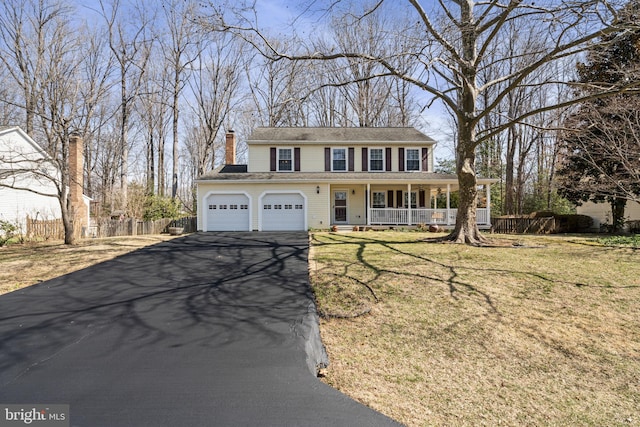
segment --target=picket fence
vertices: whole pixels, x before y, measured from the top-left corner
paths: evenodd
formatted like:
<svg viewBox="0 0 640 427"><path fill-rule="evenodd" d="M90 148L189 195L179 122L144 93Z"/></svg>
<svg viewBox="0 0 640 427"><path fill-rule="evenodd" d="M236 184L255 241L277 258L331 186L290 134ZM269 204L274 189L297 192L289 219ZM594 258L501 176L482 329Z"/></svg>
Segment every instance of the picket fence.
<svg viewBox="0 0 640 427"><path fill-rule="evenodd" d="M197 231L197 217L185 217L178 219L162 219L151 221L145 221L134 219L128 219L118 220L106 219L92 220L92 225L86 229L82 235L86 237L100 238L157 234L167 233L169 227L182 227L185 234ZM59 240L64 239L64 227L61 219L55 220L38 220L27 217L27 239Z"/></svg>

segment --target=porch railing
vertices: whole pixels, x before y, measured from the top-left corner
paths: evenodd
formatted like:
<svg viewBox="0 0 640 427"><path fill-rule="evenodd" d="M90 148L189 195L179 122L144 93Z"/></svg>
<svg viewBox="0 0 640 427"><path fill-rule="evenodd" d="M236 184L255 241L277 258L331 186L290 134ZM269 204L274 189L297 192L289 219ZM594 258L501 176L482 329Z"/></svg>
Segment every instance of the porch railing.
<svg viewBox="0 0 640 427"><path fill-rule="evenodd" d="M393 208L370 208L370 225L407 225L428 224L451 225L455 224L457 213L457 209L419 209ZM478 225L486 225L490 224L488 209L479 207L476 211L477 221ZM411 212L410 217L411 221L409 221L409 212Z"/></svg>

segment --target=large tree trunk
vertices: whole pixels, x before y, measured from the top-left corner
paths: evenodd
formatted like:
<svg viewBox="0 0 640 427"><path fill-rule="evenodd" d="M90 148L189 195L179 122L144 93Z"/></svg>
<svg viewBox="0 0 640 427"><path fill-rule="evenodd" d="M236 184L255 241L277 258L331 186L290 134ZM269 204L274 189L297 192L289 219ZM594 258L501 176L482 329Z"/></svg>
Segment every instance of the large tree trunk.
<svg viewBox="0 0 640 427"><path fill-rule="evenodd" d="M74 220L73 222L74 214L73 209L67 201L63 201L61 204L62 207L61 211L62 215L62 219L64 228L64 243L68 245L72 245L76 243L75 233L74 226ZM62 205L67 205L63 207Z"/></svg>
<svg viewBox="0 0 640 427"><path fill-rule="evenodd" d="M477 182L475 170L475 150L472 137L473 132L468 129L463 131L466 135L464 139L461 131L457 149L457 159L456 166L459 183L459 204L455 228L444 240L459 243L474 245L481 245L489 243L488 239L482 235L477 225L476 213L477 207ZM463 130L464 125L458 127Z"/></svg>

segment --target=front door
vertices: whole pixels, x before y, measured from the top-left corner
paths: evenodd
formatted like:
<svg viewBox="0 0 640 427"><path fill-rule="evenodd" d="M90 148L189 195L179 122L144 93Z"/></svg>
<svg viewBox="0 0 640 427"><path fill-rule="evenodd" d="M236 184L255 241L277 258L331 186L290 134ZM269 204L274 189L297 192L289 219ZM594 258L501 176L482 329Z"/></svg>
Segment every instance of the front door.
<svg viewBox="0 0 640 427"><path fill-rule="evenodd" d="M347 191L338 190L334 192L334 223L347 223Z"/></svg>

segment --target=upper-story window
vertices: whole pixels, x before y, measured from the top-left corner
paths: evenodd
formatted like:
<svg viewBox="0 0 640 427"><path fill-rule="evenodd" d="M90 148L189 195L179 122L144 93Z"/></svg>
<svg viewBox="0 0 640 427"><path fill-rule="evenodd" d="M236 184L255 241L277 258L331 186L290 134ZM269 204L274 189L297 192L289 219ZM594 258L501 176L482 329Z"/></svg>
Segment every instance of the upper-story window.
<svg viewBox="0 0 640 427"><path fill-rule="evenodd" d="M384 148L369 148L369 171L384 171L385 162L384 155Z"/></svg>
<svg viewBox="0 0 640 427"><path fill-rule="evenodd" d="M277 152L278 156L277 161L278 171L293 171L293 148L278 148Z"/></svg>
<svg viewBox="0 0 640 427"><path fill-rule="evenodd" d="M332 148L332 171L347 171L347 148Z"/></svg>
<svg viewBox="0 0 640 427"><path fill-rule="evenodd" d="M421 162L420 149L416 148L407 148L405 151L405 171L421 171Z"/></svg>

